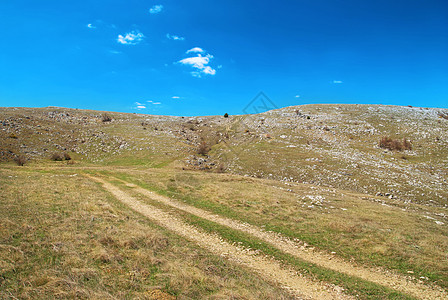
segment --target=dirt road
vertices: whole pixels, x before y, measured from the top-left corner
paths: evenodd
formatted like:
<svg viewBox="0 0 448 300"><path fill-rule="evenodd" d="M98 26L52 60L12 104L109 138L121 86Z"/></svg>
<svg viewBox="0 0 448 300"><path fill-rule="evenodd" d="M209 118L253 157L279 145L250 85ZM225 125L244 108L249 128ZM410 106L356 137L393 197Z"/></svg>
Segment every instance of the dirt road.
<svg viewBox="0 0 448 300"><path fill-rule="evenodd" d="M253 251L245 249L232 245L227 242L222 240L219 236L206 233L180 220L169 213L150 205L143 203L111 184L97 177L89 177L102 184L105 189L126 205L164 227L187 239L196 243L203 248L215 254L226 258L236 263L247 267L253 270L263 277L270 281L274 282L287 289L298 297L298 299L354 299L342 293L339 288L330 286L320 282L316 282L302 276L292 269L287 269L283 267L275 260L258 255Z"/></svg>
<svg viewBox="0 0 448 300"><path fill-rule="evenodd" d="M406 277L389 271L372 269L356 265L329 254L308 249L299 243L274 232L268 232L258 227L214 214L204 210L182 203L127 182L122 181L136 192L153 200L227 227L247 233L262 240L287 253L301 259L314 263L319 266L364 279L405 293L421 299L448 299L448 293L439 287L427 285L413 281ZM277 262L258 256L252 251L248 251L229 244L223 241L217 236L207 234L163 211L152 206L142 203L113 185L99 178L91 177L95 180L102 183L106 189L123 202L138 211L188 239L196 242L203 247L214 253L225 256L234 261L250 267L266 277L281 284L302 297L311 298L319 298L324 296L322 292L329 293L324 297L331 300L334 296L338 299L349 297L320 283L312 282L295 274L293 270L285 270ZM150 215L143 213L151 211Z"/></svg>
<svg viewBox="0 0 448 300"><path fill-rule="evenodd" d="M439 287L430 286L411 281L403 276L390 271L378 270L373 270L368 268L355 265L332 255L320 252L308 250L301 244L274 232L267 232L258 227L231 219L216 215L204 210L176 201L172 199L123 181L128 187L132 187L137 192L152 199L202 218L252 235L270 244L284 252L299 258L316 264L322 267L330 269L353 276L361 278L405 293L421 299L448 299L448 293Z"/></svg>

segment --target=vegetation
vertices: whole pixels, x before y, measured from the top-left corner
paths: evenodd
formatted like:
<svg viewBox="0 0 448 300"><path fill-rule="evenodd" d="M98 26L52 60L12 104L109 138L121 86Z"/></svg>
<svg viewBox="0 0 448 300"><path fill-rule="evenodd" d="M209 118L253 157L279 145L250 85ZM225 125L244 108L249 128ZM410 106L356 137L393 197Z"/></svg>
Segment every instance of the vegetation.
<svg viewBox="0 0 448 300"><path fill-rule="evenodd" d="M231 262L216 256L154 224L122 204L89 179L81 176L70 177L71 172L2 170L0 172L0 191L2 198L0 205L0 298L40 299L61 298L90 298L151 299L156 296L162 299L186 298L191 299L243 297L247 298L294 299L289 293ZM55 174L59 181L55 185Z"/></svg>
<svg viewBox="0 0 448 300"><path fill-rule="evenodd" d="M207 143L206 141L201 141L201 142L198 147L197 152L197 154L202 155L207 155L208 153L211 149Z"/></svg>
<svg viewBox="0 0 448 300"><path fill-rule="evenodd" d="M346 275L343 269L323 267L312 260L300 259L253 235L160 203L156 195L163 195L179 203L252 226L289 238L310 253L332 254L327 261L342 260L358 267L412 279L411 283L448 292L448 270L445 263L448 248L446 171L448 123L443 118L447 110L404 107L348 105L309 105L282 109L259 115L224 117L166 117L135 114L111 114L115 121L106 126L97 112L57 108L15 109L1 108L0 153L0 191L0 298L50 298L57 294L62 298L129 298L174 297L200 299L207 298L288 299L292 297L288 292L251 269L204 250L196 244L161 227L120 202L99 185L83 175L103 176L124 192L144 203L149 203L208 233L217 235L225 241L257 252L301 273L303 277L343 288L343 292L360 299L403 299L420 296L407 292L404 286ZM25 168L13 167L11 161L21 156L34 162ZM135 186L154 192L154 198L138 194ZM51 163L49 159L67 162Z"/></svg>
<svg viewBox="0 0 448 300"><path fill-rule="evenodd" d="M18 155L18 156L14 158L15 163L19 166L24 166L27 161L26 157L22 155Z"/></svg>
<svg viewBox="0 0 448 300"><path fill-rule="evenodd" d="M71 156L69 154L65 152L63 153L56 152L51 155L51 160L56 161L58 161L71 160Z"/></svg>
<svg viewBox="0 0 448 300"><path fill-rule="evenodd" d="M101 118L102 122L111 122L112 120L112 118L109 114L105 113L104 113Z"/></svg>
<svg viewBox="0 0 448 300"><path fill-rule="evenodd" d="M386 136L387 137L382 137L378 145L382 148L389 149L387 150L395 151L412 150L412 146L410 142L405 138L404 137L402 141L394 139L391 138Z"/></svg>

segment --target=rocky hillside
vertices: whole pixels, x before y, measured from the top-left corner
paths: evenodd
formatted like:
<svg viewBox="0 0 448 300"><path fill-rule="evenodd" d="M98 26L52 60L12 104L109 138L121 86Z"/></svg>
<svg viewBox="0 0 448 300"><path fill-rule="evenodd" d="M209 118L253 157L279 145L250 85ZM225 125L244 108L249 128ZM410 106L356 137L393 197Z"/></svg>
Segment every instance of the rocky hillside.
<svg viewBox="0 0 448 300"><path fill-rule="evenodd" d="M138 114L111 113L50 107L38 109L32 108L0 108L0 161L7 162L18 156L24 156L29 164L49 163L52 153L69 153L76 163L88 165L136 165L154 167L175 166L181 168L234 173L246 176L279 180L285 182L297 182L356 191L372 195L378 195L405 202L412 202L448 207L448 110L408 107L361 105L305 105L270 111L262 114L241 116L181 117L153 116ZM380 140L387 137L398 145L405 140L410 146L406 149L380 146Z"/></svg>

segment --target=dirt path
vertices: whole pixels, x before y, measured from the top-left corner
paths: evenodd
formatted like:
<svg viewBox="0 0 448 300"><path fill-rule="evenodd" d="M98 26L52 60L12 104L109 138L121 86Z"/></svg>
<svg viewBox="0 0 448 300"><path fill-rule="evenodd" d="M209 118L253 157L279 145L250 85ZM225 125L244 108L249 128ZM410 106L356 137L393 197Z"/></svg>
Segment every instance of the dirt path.
<svg viewBox="0 0 448 300"><path fill-rule="evenodd" d="M277 261L258 255L253 251L245 249L232 245L215 235L205 233L173 216L167 212L150 205L142 203L113 185L101 179L89 176L89 178L101 183L105 189L115 196L118 200L162 226L180 235L213 253L227 258L232 261L250 268L269 280L277 283L294 294L300 299L354 299L342 293L337 287L333 287L320 282L316 282L302 276L293 270L286 269L280 265Z"/></svg>
<svg viewBox="0 0 448 300"><path fill-rule="evenodd" d="M188 205L179 202L126 182L122 180L128 186L133 188L137 192L152 199L202 218L252 235L270 244L284 252L299 258L316 264L320 266L353 276L355 276L408 294L421 299L448 299L448 293L441 288L436 286L430 286L411 281L403 276L389 271L381 270L375 270L358 266L336 257L325 253L309 250L302 245L276 233L264 231L258 227L213 214L207 211Z"/></svg>

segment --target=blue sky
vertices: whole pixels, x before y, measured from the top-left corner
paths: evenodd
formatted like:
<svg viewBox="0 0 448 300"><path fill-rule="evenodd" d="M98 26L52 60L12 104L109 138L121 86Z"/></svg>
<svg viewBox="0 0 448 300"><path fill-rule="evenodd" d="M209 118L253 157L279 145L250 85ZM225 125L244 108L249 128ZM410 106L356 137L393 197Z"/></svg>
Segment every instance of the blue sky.
<svg viewBox="0 0 448 300"><path fill-rule="evenodd" d="M312 103L358 103L448 107L448 1L425 0L368 0L224 1L124 0L70 1L0 0L0 26L2 34L0 42L0 106L53 106L154 114L183 115L240 114L247 104L262 90L279 107Z"/></svg>

